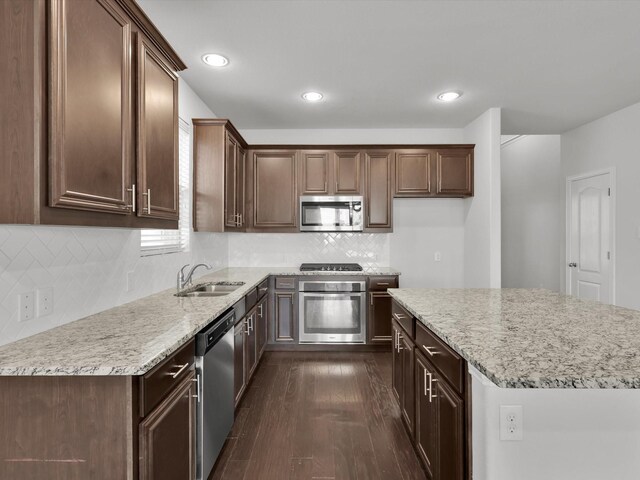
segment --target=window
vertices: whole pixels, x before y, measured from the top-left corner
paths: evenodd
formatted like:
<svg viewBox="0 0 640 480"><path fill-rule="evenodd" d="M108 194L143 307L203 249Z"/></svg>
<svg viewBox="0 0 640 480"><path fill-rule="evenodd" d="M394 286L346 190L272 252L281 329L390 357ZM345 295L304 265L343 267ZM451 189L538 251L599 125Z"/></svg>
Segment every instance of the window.
<svg viewBox="0 0 640 480"><path fill-rule="evenodd" d="M188 251L191 223L190 161L190 127L188 123L180 119L179 124L179 223L177 230L150 229L141 230L141 256L156 255Z"/></svg>

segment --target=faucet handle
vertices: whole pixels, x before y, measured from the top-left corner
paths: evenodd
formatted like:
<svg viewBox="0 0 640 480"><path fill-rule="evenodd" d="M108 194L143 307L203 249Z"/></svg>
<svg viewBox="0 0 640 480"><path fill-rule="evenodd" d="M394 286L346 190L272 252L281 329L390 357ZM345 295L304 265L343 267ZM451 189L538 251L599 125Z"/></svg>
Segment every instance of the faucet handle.
<svg viewBox="0 0 640 480"><path fill-rule="evenodd" d="M179 274L180 278L184 278L184 272L185 268L189 267L190 265L191 264L186 264L180 269Z"/></svg>

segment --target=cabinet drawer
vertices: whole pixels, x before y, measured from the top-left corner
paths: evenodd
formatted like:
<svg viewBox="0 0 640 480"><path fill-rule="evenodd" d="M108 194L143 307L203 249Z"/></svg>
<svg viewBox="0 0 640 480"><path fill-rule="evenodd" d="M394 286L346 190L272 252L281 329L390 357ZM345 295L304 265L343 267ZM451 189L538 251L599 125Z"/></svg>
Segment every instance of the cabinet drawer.
<svg viewBox="0 0 640 480"><path fill-rule="evenodd" d="M398 277L394 276L377 276L373 277L369 277L369 291L384 291L390 288L398 288Z"/></svg>
<svg viewBox="0 0 640 480"><path fill-rule="evenodd" d="M399 324L409 335L412 340L414 337L414 321L413 316L396 302L394 301L392 305L392 316Z"/></svg>
<svg viewBox="0 0 640 480"><path fill-rule="evenodd" d="M266 295L268 291L268 279L266 279L260 283L257 288L258 290L258 299L260 299Z"/></svg>
<svg viewBox="0 0 640 480"><path fill-rule="evenodd" d="M432 332L418 321L416 321L416 331L415 338L416 346L425 356L442 374L453 386L459 393L463 392L464 386L464 360Z"/></svg>
<svg viewBox="0 0 640 480"><path fill-rule="evenodd" d="M295 288L295 277L276 277L275 280L275 288L281 290L294 290Z"/></svg>
<svg viewBox="0 0 640 480"><path fill-rule="evenodd" d="M155 406L159 404L166 395L185 378L194 367L195 343L193 339L184 346L174 353L167 359L147 373L142 378L140 384L141 412L141 416L146 416Z"/></svg>
<svg viewBox="0 0 640 480"><path fill-rule="evenodd" d="M245 299L246 309L247 311L251 309L256 305L258 298L258 288L253 288L245 295Z"/></svg>

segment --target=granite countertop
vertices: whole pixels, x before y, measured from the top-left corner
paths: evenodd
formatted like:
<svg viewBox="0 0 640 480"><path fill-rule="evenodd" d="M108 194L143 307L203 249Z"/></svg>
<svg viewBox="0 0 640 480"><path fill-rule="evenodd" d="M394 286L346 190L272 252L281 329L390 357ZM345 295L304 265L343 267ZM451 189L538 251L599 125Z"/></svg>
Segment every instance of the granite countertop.
<svg viewBox="0 0 640 480"><path fill-rule="evenodd" d="M391 296L463 357L499 387L518 388L640 388L640 311L583 300L542 289L389 289Z"/></svg>
<svg viewBox="0 0 640 480"><path fill-rule="evenodd" d="M400 275L396 270L389 268L367 269L361 272L300 272L298 268L273 267L269 268L228 268L194 279L194 284L208 282L226 281L233 282L242 281L246 283L228 296L216 297L175 297L173 288L84 318L0 347L0 376L27 376L43 375L56 376L79 375L142 375L166 358L192 338L199 331L239 300L249 291L270 275Z"/></svg>

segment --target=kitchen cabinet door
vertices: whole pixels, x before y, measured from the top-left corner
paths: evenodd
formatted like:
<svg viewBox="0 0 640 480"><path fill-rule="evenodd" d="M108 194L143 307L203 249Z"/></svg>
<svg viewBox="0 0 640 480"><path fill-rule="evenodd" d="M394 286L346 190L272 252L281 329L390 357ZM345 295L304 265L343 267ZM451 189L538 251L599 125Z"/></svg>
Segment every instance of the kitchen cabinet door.
<svg viewBox="0 0 640 480"><path fill-rule="evenodd" d="M73 2L65 0L53 0L49 3L50 11L49 33L50 37L49 88L50 109L49 114L49 206L127 215L131 213L132 155L131 134L132 130L131 29L130 21L114 0Z"/></svg>
<svg viewBox="0 0 640 480"><path fill-rule="evenodd" d="M370 299L369 304L368 331L368 342L373 344L378 343L386 344L391 343L392 333L392 329L391 324L392 320L392 297L386 292L369 292Z"/></svg>
<svg viewBox="0 0 640 480"><path fill-rule="evenodd" d="M436 167L437 187L436 194L439 196L464 197L473 195L473 149L450 149L438 151L436 155Z"/></svg>
<svg viewBox="0 0 640 480"><path fill-rule="evenodd" d="M140 480L160 480L193 479L195 474L195 408L196 384L192 372L150 415L146 417L140 425L139 433L140 439Z"/></svg>
<svg viewBox="0 0 640 480"><path fill-rule="evenodd" d="M437 446L438 456L436 478L444 480L463 480L464 476L465 456L464 401L442 378L433 374L432 387L436 407L437 425Z"/></svg>
<svg viewBox="0 0 640 480"><path fill-rule="evenodd" d="M236 206L236 211L239 228L244 229L246 220L245 217L245 187L246 177L245 173L246 161L246 151L238 142L236 149Z"/></svg>
<svg viewBox="0 0 640 480"><path fill-rule="evenodd" d="M295 342L295 310L294 306L295 300L295 292L276 291L274 295L275 312L274 325L274 337L276 342Z"/></svg>
<svg viewBox="0 0 640 480"><path fill-rule="evenodd" d="M234 329L234 392L235 396L234 403L237 405L246 387L247 382L245 365L247 356L246 325L246 319L244 319L237 323Z"/></svg>
<svg viewBox="0 0 640 480"><path fill-rule="evenodd" d="M402 368L402 372L401 385L402 391L400 395L400 405L402 417L406 424L410 433L413 434L414 429L415 407L415 401L414 364L415 358L414 345L411 339L407 338L405 333L401 331L400 338L400 349Z"/></svg>
<svg viewBox="0 0 640 480"><path fill-rule="evenodd" d="M268 295L265 295L258 304L257 309L257 318L256 323L258 350L258 362L261 357L267 344L268 334Z"/></svg>
<svg viewBox="0 0 640 480"><path fill-rule="evenodd" d="M300 151L300 195L328 195L330 192L329 188L331 183L330 172L331 174L329 152L325 151Z"/></svg>
<svg viewBox="0 0 640 480"><path fill-rule="evenodd" d="M360 152L354 151L337 151L333 153L334 177L334 191L336 195L362 195L361 182L362 173L361 160L361 156Z"/></svg>
<svg viewBox="0 0 640 480"><path fill-rule="evenodd" d="M402 385L403 371L402 352L399 347L399 337L402 331L398 324L396 322L392 322L392 342L393 346L392 353L392 392L400 404L402 403L401 398L403 391Z"/></svg>
<svg viewBox="0 0 640 480"><path fill-rule="evenodd" d="M253 227L258 230L281 229L294 229L297 225L297 205L298 201L296 183L296 151L263 151L259 150L253 152L252 160L253 208Z"/></svg>
<svg viewBox="0 0 640 480"><path fill-rule="evenodd" d="M402 151L396 152L395 159L395 191L394 195L397 197L420 197L431 196L432 192L431 183L432 162L434 152L426 150L414 150L410 151Z"/></svg>
<svg viewBox="0 0 640 480"><path fill-rule="evenodd" d="M154 50L150 43L138 32L138 121L137 136L138 154L137 163L140 206L137 210L139 216L173 220L178 220L179 214L178 151L178 81L176 76L168 65Z"/></svg>
<svg viewBox="0 0 640 480"><path fill-rule="evenodd" d="M246 383L248 384L250 379L254 372L258 361L258 347L256 323L257 317L257 308L254 307L247 316L246 341L246 350L245 371Z"/></svg>
<svg viewBox="0 0 640 480"><path fill-rule="evenodd" d="M422 354L416 352L415 361L415 444L418 452L430 478L438 478L436 473L437 447L437 418L436 405L431 385L435 374L435 370Z"/></svg>
<svg viewBox="0 0 640 480"><path fill-rule="evenodd" d="M392 152L386 151L370 151L365 153L365 185L366 189L365 196L365 231L392 231L392 179L393 175L392 166Z"/></svg>

